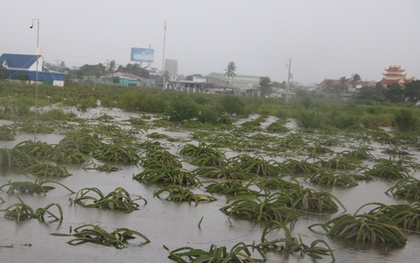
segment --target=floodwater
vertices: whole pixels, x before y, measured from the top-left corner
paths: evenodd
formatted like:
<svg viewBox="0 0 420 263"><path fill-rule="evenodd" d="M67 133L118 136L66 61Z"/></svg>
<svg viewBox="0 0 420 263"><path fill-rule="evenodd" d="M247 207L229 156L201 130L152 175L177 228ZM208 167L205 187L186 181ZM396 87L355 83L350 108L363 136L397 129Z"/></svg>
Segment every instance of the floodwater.
<svg viewBox="0 0 420 263"><path fill-rule="evenodd" d="M62 263L79 262L174 262L167 258L169 254L164 245L171 250L186 246L208 250L212 244L229 248L240 242L250 244L259 242L264 225L244 220L230 218L218 210L226 204L226 196L214 195L219 200L209 203L179 203L153 197L153 193L159 187L141 183L132 179L133 174L143 171L140 166L124 166L120 171L108 173L94 170L84 170L78 167L67 167L72 176L65 178L49 178L59 181L76 192L84 187L98 187L104 194L112 191L117 187L123 187L133 196L140 195L149 202L145 205L139 200L140 210L129 213L114 211L84 208L78 205L70 205L68 199L73 196L65 189L57 185L55 189L44 195L19 194L23 201L35 209L53 203L59 203L63 209L64 219L62 223L55 222L44 224L35 219L20 223L0 217L0 262L58 262ZM292 236L300 236L305 244L309 245L313 240L324 239L334 251L336 262L418 262L419 255L420 235L413 233L407 233L408 242L404 248L397 249L386 247L371 248L337 239L328 239L322 229L311 231L307 228L310 224L321 223L340 215L345 212L341 208L338 213L327 215L308 213L299 218L292 232ZM73 246L66 243L72 237L61 237L50 235L50 233L69 233L70 228L75 228L82 224L97 224L109 231L123 227L141 232L152 241L146 245L140 237L129 241L127 248L122 249L86 243L82 245ZM376 179L368 182L359 182L358 186L346 189L338 188L327 189L342 202L347 209L347 213L353 214L360 206L370 202L379 202L387 204L405 203L383 193L396 183ZM316 261L307 256L303 258L297 253L289 256L269 253L267 262L331 262L331 258L326 256L321 260ZM36 177L29 174L1 173L0 184L5 184L9 181L35 181ZM106 113L116 118L127 119L127 114L118 110L109 111L95 109L81 114L83 118L93 118L102 113ZM6 194L7 186L0 192L0 196L5 202L0 205L0 209L4 209L11 205L19 202L15 194ZM16 140L12 142L0 142L0 147L12 148L19 142L33 138L33 135L16 135ZM60 135L38 135L38 140L52 144L57 143L64 137ZM165 132L161 130L152 130L167 134L174 138L188 138L188 132ZM170 150L174 153L180 148L182 143L173 142ZM306 186L318 190L324 189L315 185L302 183ZM419 152L412 152L418 163L420 158ZM194 193L203 192L201 188L193 188ZM193 169L193 166L183 162L184 167ZM414 176L419 179L418 171Z"/></svg>

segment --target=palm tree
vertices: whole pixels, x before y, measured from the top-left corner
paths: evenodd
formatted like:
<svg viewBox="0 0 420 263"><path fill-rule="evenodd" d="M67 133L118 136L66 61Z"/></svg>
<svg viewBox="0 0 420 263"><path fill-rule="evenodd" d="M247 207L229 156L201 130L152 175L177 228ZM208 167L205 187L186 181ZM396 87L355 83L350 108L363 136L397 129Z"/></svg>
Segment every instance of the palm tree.
<svg viewBox="0 0 420 263"><path fill-rule="evenodd" d="M225 69L226 72L224 76L226 76L228 79L229 84L233 78L234 77L236 76L235 72L236 68L236 66L234 62L229 62L227 68L228 69Z"/></svg>

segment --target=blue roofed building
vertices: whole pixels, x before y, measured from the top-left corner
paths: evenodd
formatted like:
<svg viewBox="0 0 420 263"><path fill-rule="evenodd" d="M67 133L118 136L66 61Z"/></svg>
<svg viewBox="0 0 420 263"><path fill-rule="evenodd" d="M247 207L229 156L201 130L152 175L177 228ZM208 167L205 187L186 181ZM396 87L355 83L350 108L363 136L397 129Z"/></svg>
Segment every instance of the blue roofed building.
<svg viewBox="0 0 420 263"><path fill-rule="evenodd" d="M44 67L44 60L42 56L35 55L19 54L9 54L5 53L0 56L0 63L4 68L8 70L8 74L7 78L11 80L17 80L20 74L26 74L28 80L32 83L37 80L40 82L56 86L64 86L65 74L60 72L50 71Z"/></svg>

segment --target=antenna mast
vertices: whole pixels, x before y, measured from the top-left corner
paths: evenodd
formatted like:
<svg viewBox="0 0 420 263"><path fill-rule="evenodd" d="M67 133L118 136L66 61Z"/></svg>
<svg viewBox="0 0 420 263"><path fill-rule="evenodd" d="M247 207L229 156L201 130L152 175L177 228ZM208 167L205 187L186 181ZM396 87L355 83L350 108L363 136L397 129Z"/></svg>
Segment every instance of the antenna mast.
<svg viewBox="0 0 420 263"><path fill-rule="evenodd" d="M166 85L166 71L165 58L165 54L166 38L166 34L167 22L165 19L164 24L164 33L163 46L163 50L162 65L163 77L162 90L164 90Z"/></svg>
<svg viewBox="0 0 420 263"><path fill-rule="evenodd" d="M290 90L291 74L291 56L289 59L288 70L288 74L287 87L286 102L287 103L289 103L289 94Z"/></svg>

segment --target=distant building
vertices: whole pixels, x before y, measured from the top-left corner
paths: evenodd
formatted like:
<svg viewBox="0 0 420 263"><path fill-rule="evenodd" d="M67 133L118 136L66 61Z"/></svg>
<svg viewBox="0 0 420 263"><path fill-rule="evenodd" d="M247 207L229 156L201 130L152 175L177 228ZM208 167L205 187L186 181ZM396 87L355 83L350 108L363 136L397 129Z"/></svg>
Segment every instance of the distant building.
<svg viewBox="0 0 420 263"><path fill-rule="evenodd" d="M341 85L342 83L340 79L324 79L320 84L319 82L318 87L323 88L331 86ZM348 80L347 80L343 83L345 87L348 87L350 85L350 81Z"/></svg>
<svg viewBox="0 0 420 263"><path fill-rule="evenodd" d="M111 75L97 77L95 76L84 76L82 82L84 83L99 84L103 85L126 86L133 86L150 87L154 87L156 82L152 79L143 78L133 74L125 72L115 72L112 77Z"/></svg>
<svg viewBox="0 0 420 263"><path fill-rule="evenodd" d="M162 74L162 72L158 69L154 67L146 67L145 69L148 71L151 76L156 76Z"/></svg>
<svg viewBox="0 0 420 263"><path fill-rule="evenodd" d="M222 73L215 73L213 72L206 76L207 81L214 84L217 87L224 87L228 88L233 89L234 93L240 95L247 95L252 96L257 88L258 89L260 78L259 76L251 75L239 75L239 74L232 78L231 82L229 84L227 77Z"/></svg>
<svg viewBox="0 0 420 263"><path fill-rule="evenodd" d="M194 93L198 92L199 93L205 93L212 94L216 93L216 91L213 84L207 82L205 78L193 76L193 80L178 80L180 81L171 80L167 81L165 89L173 90L190 92Z"/></svg>
<svg viewBox="0 0 420 263"><path fill-rule="evenodd" d="M322 90L328 87L332 87L337 86L342 84L347 88L349 92L356 92L361 88L367 86L371 86L369 87L375 86L376 82L372 80L373 81L359 81L353 88L353 84L351 80L347 79L346 79L343 84L340 79L326 79L317 85L316 91L317 90Z"/></svg>
<svg viewBox="0 0 420 263"><path fill-rule="evenodd" d="M118 83L115 83L115 84L123 86L138 86L138 84L140 81L141 80L139 76L130 73L122 72L118 72L114 73L114 78L117 77L118 77Z"/></svg>
<svg viewBox="0 0 420 263"><path fill-rule="evenodd" d="M389 66L386 70L385 68L386 73L383 73L383 77L381 81L379 82L384 86L386 86L390 84L397 83L400 85L403 85L412 81L416 78L414 77L410 78L406 78L406 76L405 69L402 69L401 66L397 66L393 65L395 66Z"/></svg>
<svg viewBox="0 0 420 263"><path fill-rule="evenodd" d="M165 68L168 73L169 79L174 81L177 80L178 72L178 61L173 59L165 59Z"/></svg>
<svg viewBox="0 0 420 263"><path fill-rule="evenodd" d="M7 78L11 80L18 80L21 74L25 74L28 80L32 83L37 80L40 82L45 83L56 86L64 86L65 74L59 72L51 71L44 67L44 60L42 56L33 55L17 54L4 54L0 56L0 64L8 70L8 74Z"/></svg>

